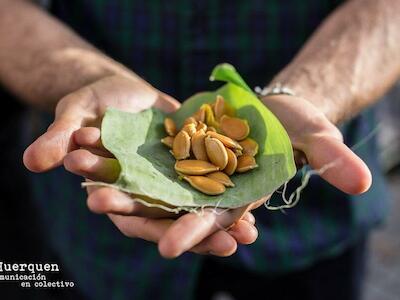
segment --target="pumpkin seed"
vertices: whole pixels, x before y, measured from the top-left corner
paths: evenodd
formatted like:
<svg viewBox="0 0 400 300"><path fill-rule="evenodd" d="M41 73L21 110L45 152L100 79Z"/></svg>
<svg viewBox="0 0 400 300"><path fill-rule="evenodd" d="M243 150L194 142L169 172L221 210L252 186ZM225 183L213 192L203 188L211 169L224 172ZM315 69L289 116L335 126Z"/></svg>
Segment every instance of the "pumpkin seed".
<svg viewBox="0 0 400 300"><path fill-rule="evenodd" d="M255 156L258 152L258 147L259 149L258 143L254 140L250 138L247 138L239 142L243 149L243 154L246 154L251 156Z"/></svg>
<svg viewBox="0 0 400 300"><path fill-rule="evenodd" d="M204 124L205 120L205 110L202 106L194 115L193 113L193 117L199 122L203 122Z"/></svg>
<svg viewBox="0 0 400 300"><path fill-rule="evenodd" d="M185 125L193 123L194 123L196 127L197 125L197 120L193 117L189 117L185 119L184 124Z"/></svg>
<svg viewBox="0 0 400 300"><path fill-rule="evenodd" d="M215 172L211 173L210 173L205 176L223 184L224 186L229 187L234 187L235 185L231 180L228 175L220 171Z"/></svg>
<svg viewBox="0 0 400 300"><path fill-rule="evenodd" d="M239 143L228 137L218 133L211 131L207 131L206 134L211 137L220 140L225 146L229 148L242 150L242 148Z"/></svg>
<svg viewBox="0 0 400 300"><path fill-rule="evenodd" d="M229 137L235 140L239 141L244 139L249 135L250 129L248 124L246 120L241 119L225 115L221 117L220 122L220 128L223 133Z"/></svg>
<svg viewBox="0 0 400 300"><path fill-rule="evenodd" d="M181 130L175 137L175 138L173 142L172 151L175 158L175 159L179 160L188 158L190 155L190 138L189 134L185 131Z"/></svg>
<svg viewBox="0 0 400 300"><path fill-rule="evenodd" d="M165 130L168 135L171 136L175 136L177 132L177 130L175 122L170 118L165 118L164 123Z"/></svg>
<svg viewBox="0 0 400 300"><path fill-rule="evenodd" d="M218 166L216 166L206 161L198 160L180 160L175 163L175 170L180 173L188 175L204 175L219 170Z"/></svg>
<svg viewBox="0 0 400 300"><path fill-rule="evenodd" d="M242 155L243 155L243 151L238 149L234 149L234 154L235 152L236 157L238 157Z"/></svg>
<svg viewBox="0 0 400 300"><path fill-rule="evenodd" d="M249 155L247 155L245 154L239 157L238 156L237 167L236 171L239 173L243 173L258 167L254 157Z"/></svg>
<svg viewBox="0 0 400 300"><path fill-rule="evenodd" d="M196 125L194 123L190 123L185 125L184 125L182 129L182 131L184 131L188 133L191 138L196 132Z"/></svg>
<svg viewBox="0 0 400 300"><path fill-rule="evenodd" d="M196 129L197 131L202 130L205 132L207 131L207 125L204 123L200 121L199 121L197 126Z"/></svg>
<svg viewBox="0 0 400 300"><path fill-rule="evenodd" d="M174 139L174 137L170 136L169 136L162 138L161 141L163 144L170 148L172 148L173 143Z"/></svg>
<svg viewBox="0 0 400 300"><path fill-rule="evenodd" d="M208 158L205 145L205 141L206 135L203 129L202 129L198 131L193 135L191 140L192 144L192 151L196 159L206 161L208 160Z"/></svg>
<svg viewBox="0 0 400 300"><path fill-rule="evenodd" d="M229 176L236 172L242 173L258 167L254 157L257 153L259 147L256 141L248 137L250 130L247 120L234 117L236 112L222 96L218 94L215 103L203 104L199 110L185 120L181 131L177 132L176 123L170 118L165 118L164 125L168 136L161 139L162 143L173 150L169 150L177 160L174 167L180 178L185 180L194 188L208 195L217 195L225 192L225 187L235 187Z"/></svg>
<svg viewBox="0 0 400 300"><path fill-rule="evenodd" d="M217 195L221 194L225 192L225 186L221 183L210 178L203 176L184 176L183 179L187 181L191 186L205 194L210 195Z"/></svg>
<svg viewBox="0 0 400 300"><path fill-rule="evenodd" d="M216 120L219 120L225 113L225 102L222 96L218 95L216 98L215 106L214 108L214 112Z"/></svg>
<svg viewBox="0 0 400 300"><path fill-rule="evenodd" d="M226 149L222 142L218 139L207 136L205 139L205 146L207 155L211 163L212 163L220 168L221 170L225 168L228 162L228 157Z"/></svg>
<svg viewBox="0 0 400 300"><path fill-rule="evenodd" d="M237 165L237 158L235 154L231 149L227 148L226 149L228 157L228 162L226 166L223 170L227 175L231 175L236 171Z"/></svg>
<svg viewBox="0 0 400 300"><path fill-rule="evenodd" d="M219 126L218 122L216 120L214 115L213 110L210 104L204 104L200 107L204 108L205 112L205 124L206 122L207 126L211 126L215 128L218 128Z"/></svg>

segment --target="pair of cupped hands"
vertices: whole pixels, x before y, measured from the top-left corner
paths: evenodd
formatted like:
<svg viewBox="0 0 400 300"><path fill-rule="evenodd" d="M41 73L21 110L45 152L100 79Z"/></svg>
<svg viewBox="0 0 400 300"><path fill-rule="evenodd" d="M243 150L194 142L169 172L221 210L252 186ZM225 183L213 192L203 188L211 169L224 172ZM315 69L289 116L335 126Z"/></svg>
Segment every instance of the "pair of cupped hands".
<svg viewBox="0 0 400 300"><path fill-rule="evenodd" d="M180 108L180 103L171 97L161 92L145 82L120 76L109 76L101 79L66 96L58 102L55 112L55 119L46 132L34 141L24 152L24 164L30 171L43 172L62 165L70 172L84 177L89 180L112 182L118 178L118 162L102 145L100 127L101 121L107 107L111 107L130 112L137 112L154 107L170 113ZM149 208L134 200L130 195L109 187L88 187L87 207L94 213L106 214L119 230L125 235L132 238L139 238L157 243L160 254L167 258L175 258L187 251L202 254L210 254L218 256L229 256L236 252L238 244L251 244L257 239L258 233L251 210L257 208L267 200L267 196L254 204L217 214L213 209L205 209L202 214L189 213L178 215L172 214L156 208ZM312 168L317 169L333 161L338 162L321 175L328 182L344 192L354 194L361 193L368 189L371 183L371 175L366 165L343 142L341 133L314 105L301 98L283 95L264 97L263 102L279 119L289 134L295 153L300 154Z"/></svg>

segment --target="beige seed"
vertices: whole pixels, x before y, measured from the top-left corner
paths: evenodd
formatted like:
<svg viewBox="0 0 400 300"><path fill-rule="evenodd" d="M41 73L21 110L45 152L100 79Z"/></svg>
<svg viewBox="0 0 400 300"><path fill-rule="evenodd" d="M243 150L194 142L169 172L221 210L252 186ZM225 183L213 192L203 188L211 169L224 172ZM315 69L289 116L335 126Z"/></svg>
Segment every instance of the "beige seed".
<svg viewBox="0 0 400 300"><path fill-rule="evenodd" d="M197 125L197 120L193 117L189 117L185 119L184 124L184 125L191 124L191 123L195 124L196 127Z"/></svg>
<svg viewBox="0 0 400 300"><path fill-rule="evenodd" d="M225 102L222 96L220 95L219 94L216 98L216 100L214 108L214 112L216 120L219 120L225 113Z"/></svg>
<svg viewBox="0 0 400 300"><path fill-rule="evenodd" d="M249 135L250 129L248 124L246 120L241 119L225 115L221 117L220 122L220 128L224 134L233 139L239 141L244 139Z"/></svg>
<svg viewBox="0 0 400 300"><path fill-rule="evenodd" d="M192 151L196 159L206 161L208 160L208 158L205 146L205 139L206 135L204 131L202 129L198 131L193 135L191 140L192 144Z"/></svg>
<svg viewBox="0 0 400 300"><path fill-rule="evenodd" d="M245 155L245 154L239 157L238 158L237 167L236 171L239 173L243 173L258 167L254 157L249 155Z"/></svg>
<svg viewBox="0 0 400 300"><path fill-rule="evenodd" d="M206 134L211 137L220 140L225 146L229 148L242 150L242 148L239 143L232 139L228 137L218 133L211 131L207 131Z"/></svg>
<svg viewBox="0 0 400 300"><path fill-rule="evenodd" d="M255 156L258 152L258 147L259 149L258 143L254 140L250 138L247 138L239 142L243 149L243 154L246 154L251 156Z"/></svg>
<svg viewBox="0 0 400 300"><path fill-rule="evenodd" d="M182 131L184 131L188 133L191 138L196 132L196 125L194 123L190 123L188 124L187 124L183 126Z"/></svg>
<svg viewBox="0 0 400 300"><path fill-rule="evenodd" d="M224 185L214 180L204 176L184 176L183 178L193 187L198 190L208 195L218 195L224 193L226 189Z"/></svg>
<svg viewBox="0 0 400 300"><path fill-rule="evenodd" d="M229 177L229 176L224 173L220 171L216 172L215 172L207 174L206 177L210 178L222 184L227 187L234 187L235 185Z"/></svg>
<svg viewBox="0 0 400 300"><path fill-rule="evenodd" d="M205 109L201 107L194 115L193 113L193 117L199 122L203 122L204 124L205 120Z"/></svg>
<svg viewBox="0 0 400 300"><path fill-rule="evenodd" d="M227 175L231 175L236 171L237 165L237 158L235 154L231 149L227 148L226 149L228 157L228 162L226 166L223 170Z"/></svg>
<svg viewBox="0 0 400 300"><path fill-rule="evenodd" d="M168 135L171 136L175 136L177 132L176 125L174 121L170 118L165 118L164 123L165 130Z"/></svg>
<svg viewBox="0 0 400 300"><path fill-rule="evenodd" d="M243 155L243 151L238 149L234 149L234 154L235 152L236 157L238 157L242 155Z"/></svg>
<svg viewBox="0 0 400 300"><path fill-rule="evenodd" d="M228 157L226 149L222 142L218 139L207 136L205 139L205 142L206 152L210 162L219 167L221 170L225 168L228 162Z"/></svg>
<svg viewBox="0 0 400 300"><path fill-rule="evenodd" d="M205 132L207 131L207 125L204 123L200 121L199 120L197 127L196 126L197 131L202 130Z"/></svg>
<svg viewBox="0 0 400 300"><path fill-rule="evenodd" d="M219 169L218 167L206 161L198 160L180 160L175 163L175 170L179 173L185 174L188 175L203 175L216 171L220 170Z"/></svg>
<svg viewBox="0 0 400 300"><path fill-rule="evenodd" d="M176 136L173 143L172 151L175 158L175 159L180 160L188 158L190 155L190 138L189 134L185 131L181 130Z"/></svg>
<svg viewBox="0 0 400 300"><path fill-rule="evenodd" d="M165 138L161 139L161 143L162 143L167 146L167 147L172 148L174 139L174 137L170 136L166 136L168 137L163 137Z"/></svg>

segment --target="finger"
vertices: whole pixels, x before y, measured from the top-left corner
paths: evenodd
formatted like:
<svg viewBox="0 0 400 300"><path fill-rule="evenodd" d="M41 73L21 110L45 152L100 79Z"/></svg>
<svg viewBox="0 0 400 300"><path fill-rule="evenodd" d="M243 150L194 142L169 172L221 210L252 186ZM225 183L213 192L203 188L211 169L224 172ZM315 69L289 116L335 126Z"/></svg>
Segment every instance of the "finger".
<svg viewBox="0 0 400 300"><path fill-rule="evenodd" d="M140 238L152 242L157 243L165 233L174 221L170 219L152 219L141 217L116 215L114 214L109 214L108 216L118 229L126 236L132 238ZM218 256L228 256L234 253L237 248L237 243L226 231L219 231L206 239L198 245L191 249L192 252L200 254L210 254Z"/></svg>
<svg viewBox="0 0 400 300"><path fill-rule="evenodd" d="M371 185L372 179L370 171L364 162L344 144L340 140L327 136L319 136L311 138L305 149L307 159L311 167L316 170L324 168L321 177L343 192L351 194L360 194L368 190Z"/></svg>
<svg viewBox="0 0 400 300"><path fill-rule="evenodd" d="M89 112L86 111L79 105L74 104L81 97L85 97L78 92L74 95L68 96L59 101L57 107L55 120L45 133L33 142L24 152L23 161L26 167L33 172L41 172L46 171L61 165L66 154L71 151L78 148L71 139L73 132L80 128L84 120L94 117L89 115Z"/></svg>
<svg viewBox="0 0 400 300"><path fill-rule="evenodd" d="M256 240L258 236L258 232L255 226L246 221L242 220L239 220L234 226L230 228L228 232L238 243L243 244L250 244L256 241Z"/></svg>
<svg viewBox="0 0 400 300"><path fill-rule="evenodd" d="M261 206L265 204L265 202L271 197L271 193L270 195L267 195L254 202L250 204L249 209L250 210L254 210Z"/></svg>
<svg viewBox="0 0 400 300"><path fill-rule="evenodd" d="M206 209L203 214L189 213L179 218L169 229L159 242L159 250L162 256L169 258L173 258L178 256L191 248L216 231L221 228L225 228L234 222L238 218L242 215L242 210L234 210L223 213L219 215L210 209Z"/></svg>
<svg viewBox="0 0 400 300"><path fill-rule="evenodd" d="M216 232L201 242L189 251L199 254L209 254L224 257L229 256L236 252L237 248L237 243L235 239L228 233L225 231L221 230Z"/></svg>
<svg viewBox="0 0 400 300"><path fill-rule="evenodd" d="M154 107L159 109L167 113L171 113L177 110L178 110L181 105L177 100L166 94L162 93L161 93L154 104Z"/></svg>
<svg viewBox="0 0 400 300"><path fill-rule="evenodd" d="M246 215L246 214L262 205L269 199L271 195L267 195L263 197L256 201L241 207L231 210L231 212L234 212L235 218L230 225L226 227L226 230L229 230L232 226L236 225L233 223L236 222L238 220L243 219Z"/></svg>
<svg viewBox="0 0 400 300"><path fill-rule="evenodd" d="M130 238L140 238L152 242L157 243L165 233L174 221L170 219L159 219L159 220L140 217L128 216L124 216L109 214L109 217L118 229L126 236ZM191 250L192 252L200 254L210 254L218 256L228 256L233 254L237 248L237 243L229 234L224 231L219 231L214 234L192 249Z"/></svg>
<svg viewBox="0 0 400 300"><path fill-rule="evenodd" d="M64 159L64 167L69 171L73 173L87 178L94 181L101 181L111 183L117 180L121 170L120 166L117 160L112 158L107 158L100 156L94 154L87 150L83 149L79 149L71 152L66 155Z"/></svg>
<svg viewBox="0 0 400 300"><path fill-rule="evenodd" d="M87 204L90 210L96 213L102 214L109 213L123 215L129 215L141 217L154 218L154 219L161 218L175 218L179 215L158 208L154 208L148 207L140 203L131 197L127 194L112 188L104 187L95 190L89 194Z"/></svg>
<svg viewBox="0 0 400 300"><path fill-rule="evenodd" d="M64 158L67 153L77 148L70 138L72 134L80 125L71 122L57 121L50 129L45 133L33 142L24 152L23 159L24 164L30 171L37 172L43 172L61 165Z"/></svg>
<svg viewBox="0 0 400 300"><path fill-rule="evenodd" d="M89 147L98 148L106 150L102 144L101 139L101 132L99 128L93 127L83 127L74 132L74 140L77 145L84 147Z"/></svg>
<svg viewBox="0 0 400 300"><path fill-rule="evenodd" d="M170 219L153 219L142 217L129 216L125 216L110 214L108 216L120 231L126 236L132 238L140 238L148 241L157 243L160 239L165 233L174 221Z"/></svg>
<svg viewBox="0 0 400 300"><path fill-rule="evenodd" d="M87 194L90 194L97 190L104 187L96 185L88 185L86 186L85 187L85 188L87 192ZM85 182L90 182L88 183L92 182L92 181L86 178L85 177Z"/></svg>
<svg viewBox="0 0 400 300"><path fill-rule="evenodd" d="M74 132L73 137L74 143L78 146L87 149L94 154L109 158L114 157L103 145L101 141L101 132L99 128L93 127L83 127Z"/></svg>
<svg viewBox="0 0 400 300"><path fill-rule="evenodd" d="M251 224L254 225L255 223L255 219L254 215L250 212L247 212L242 218L242 220L246 221Z"/></svg>

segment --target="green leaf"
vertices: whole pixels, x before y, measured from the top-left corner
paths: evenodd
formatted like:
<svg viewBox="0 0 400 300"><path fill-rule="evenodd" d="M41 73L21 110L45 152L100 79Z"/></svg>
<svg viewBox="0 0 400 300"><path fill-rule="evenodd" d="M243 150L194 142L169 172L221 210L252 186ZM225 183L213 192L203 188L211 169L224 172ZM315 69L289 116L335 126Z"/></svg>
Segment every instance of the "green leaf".
<svg viewBox="0 0 400 300"><path fill-rule="evenodd" d="M251 93L252 93L252 90L245 82L240 75L233 66L227 63L223 63L216 66L213 70L210 77L210 81L218 80L221 81L229 82L238 86Z"/></svg>
<svg viewBox="0 0 400 300"><path fill-rule="evenodd" d="M164 145L159 140L166 135L163 127L164 113L155 109L151 109L138 113L129 113L110 108L105 114L102 124L102 141L104 145L118 160L121 166L121 172L119 178L112 186L116 188L143 198L146 204L156 203L161 204L166 208L171 206L180 209L188 209L205 206L217 206L223 208L235 208L248 204L274 192L277 188L294 176L296 170L294 162L291 143L285 130L275 116L262 104L231 66L224 64L214 69L213 74L215 79L229 82L216 91L199 93L186 100L178 111L170 116L180 125L204 103L214 102L217 95L221 95L236 111L237 116L248 120L250 128L250 137L257 141L259 145L259 152L256 157L259 168L243 174L235 174L231 178L237 187L227 189L224 194L217 196L207 196L195 190L186 182L179 180L174 170L175 160Z"/></svg>

